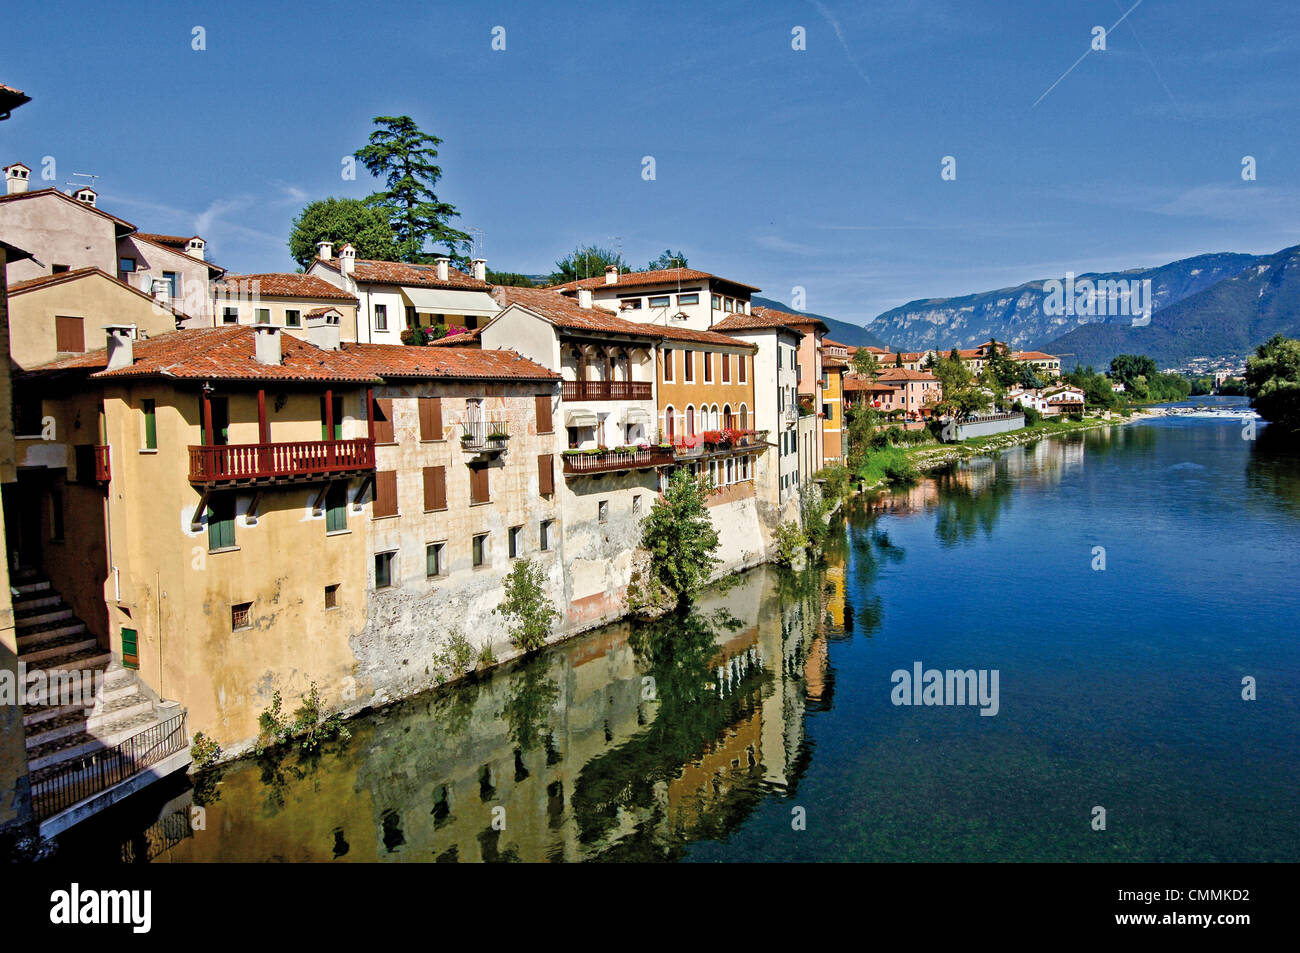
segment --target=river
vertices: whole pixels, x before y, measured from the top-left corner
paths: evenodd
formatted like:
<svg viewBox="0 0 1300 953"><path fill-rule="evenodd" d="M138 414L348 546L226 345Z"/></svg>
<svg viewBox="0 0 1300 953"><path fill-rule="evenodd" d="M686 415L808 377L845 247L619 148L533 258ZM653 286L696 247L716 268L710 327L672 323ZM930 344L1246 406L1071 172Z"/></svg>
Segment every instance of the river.
<svg viewBox="0 0 1300 953"><path fill-rule="evenodd" d="M64 836L60 858L138 861L620 861L915 860L1300 861L1300 650L1297 646L1300 460L1266 452L1233 419L1163 418L1028 445L931 475L912 488L853 502L834 523L824 563L800 574L763 566L706 595L692 615L649 625L612 625L471 682L424 695L350 722L352 738L317 755L240 760L199 781L146 792ZM895 704L895 674L920 666L997 674L996 706Z"/></svg>

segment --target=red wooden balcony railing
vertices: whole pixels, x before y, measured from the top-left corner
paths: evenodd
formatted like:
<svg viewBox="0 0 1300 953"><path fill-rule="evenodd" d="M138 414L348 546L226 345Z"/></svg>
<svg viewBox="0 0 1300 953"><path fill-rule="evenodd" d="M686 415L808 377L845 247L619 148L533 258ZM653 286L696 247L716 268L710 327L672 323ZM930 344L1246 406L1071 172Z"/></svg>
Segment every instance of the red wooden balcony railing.
<svg viewBox="0 0 1300 953"><path fill-rule="evenodd" d="M270 483L307 480L374 468L374 443L369 437L347 440L282 442L230 445L190 445L190 483L205 484L236 481Z"/></svg>
<svg viewBox="0 0 1300 953"><path fill-rule="evenodd" d="M618 381L564 381L562 385L561 399L565 401L586 400L648 400L652 398L652 384L648 382Z"/></svg>
<svg viewBox="0 0 1300 953"><path fill-rule="evenodd" d="M673 465L674 455L671 449L653 447L648 449L628 452L605 452L598 454L590 454L583 452L563 455L564 473L568 476L577 476L598 473Z"/></svg>

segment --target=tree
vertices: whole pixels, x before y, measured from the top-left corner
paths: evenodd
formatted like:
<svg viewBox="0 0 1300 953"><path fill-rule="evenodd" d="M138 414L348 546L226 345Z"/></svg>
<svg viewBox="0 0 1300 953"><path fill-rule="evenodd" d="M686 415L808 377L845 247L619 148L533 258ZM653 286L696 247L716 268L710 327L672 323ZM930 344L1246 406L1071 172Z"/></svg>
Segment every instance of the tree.
<svg viewBox="0 0 1300 953"><path fill-rule="evenodd" d="M399 253L386 212L359 199L343 198L328 198L307 204L293 221L289 243L290 255L305 269L317 255L317 243L325 240L334 243L336 253L344 243L351 242L359 259L391 260Z"/></svg>
<svg viewBox="0 0 1300 953"><path fill-rule="evenodd" d="M627 269L620 255L616 252L593 244L576 248L569 256L555 262L557 271L552 274L550 281L552 285L604 275L609 264L617 266L621 274Z"/></svg>
<svg viewBox="0 0 1300 953"><path fill-rule="evenodd" d="M933 372L940 382L943 396L934 404L937 413L964 416L987 409L992 401L991 396L981 384L974 379L969 369L954 348L949 355L936 361Z"/></svg>
<svg viewBox="0 0 1300 953"><path fill-rule="evenodd" d="M1300 341L1277 334L1256 349L1256 355L1247 360L1246 391L1255 410L1276 429L1293 441L1300 433Z"/></svg>
<svg viewBox="0 0 1300 953"><path fill-rule="evenodd" d="M504 599L493 611L505 617L509 624L509 636L514 644L526 652L532 652L545 645L554 621L559 615L545 593L545 579L541 567L525 558L517 561L504 582Z"/></svg>
<svg viewBox="0 0 1300 953"><path fill-rule="evenodd" d="M1114 380L1123 383L1127 390L1139 390L1139 384L1143 385L1158 374L1158 368L1154 359L1148 356L1142 355L1121 354L1114 357L1111 362L1109 376ZM1140 386L1140 392L1145 394L1145 386ZM1139 382L1139 378L1146 378L1146 381Z"/></svg>
<svg viewBox="0 0 1300 953"><path fill-rule="evenodd" d="M707 489L683 468L674 471L662 496L654 505L644 522L641 545L651 554L650 572L653 579L676 598L679 607L685 606L709 578L717 562L713 554L719 546L719 537L705 503Z"/></svg>
<svg viewBox="0 0 1300 953"><path fill-rule="evenodd" d="M647 271L663 270L687 267L687 259L684 253L679 251L674 252L670 249L666 249L662 254L648 263L646 267Z"/></svg>
<svg viewBox="0 0 1300 953"><path fill-rule="evenodd" d="M1019 384L1022 376L1020 365L1012 359L1005 345L998 344L995 340L991 342L991 353L986 362L985 369L991 371L992 375L1003 389Z"/></svg>
<svg viewBox="0 0 1300 953"><path fill-rule="evenodd" d="M880 372L880 364L874 353L861 346L853 355L852 365L856 374L872 382L876 380Z"/></svg>
<svg viewBox="0 0 1300 953"><path fill-rule="evenodd" d="M489 284L499 286L510 286L535 287L534 281L526 275L509 272L497 272L487 268L486 273L486 279Z"/></svg>
<svg viewBox="0 0 1300 953"><path fill-rule="evenodd" d="M1043 380L1039 378L1031 365L1027 363L1021 363L1019 366L1019 379L1017 383L1023 388L1028 389L1042 389L1045 385Z"/></svg>
<svg viewBox="0 0 1300 953"><path fill-rule="evenodd" d="M437 256L429 253L426 245L445 246L448 255L463 265L465 257L457 252L470 249L469 235L450 227L449 220L460 216L454 206L439 200L433 190L443 172L434 162L441 139L423 132L409 116L378 116L373 121L379 127L369 136L369 143L354 154L371 174L384 180L386 189L369 197L368 203L384 210L388 215L399 248L399 260L410 262L425 262Z"/></svg>

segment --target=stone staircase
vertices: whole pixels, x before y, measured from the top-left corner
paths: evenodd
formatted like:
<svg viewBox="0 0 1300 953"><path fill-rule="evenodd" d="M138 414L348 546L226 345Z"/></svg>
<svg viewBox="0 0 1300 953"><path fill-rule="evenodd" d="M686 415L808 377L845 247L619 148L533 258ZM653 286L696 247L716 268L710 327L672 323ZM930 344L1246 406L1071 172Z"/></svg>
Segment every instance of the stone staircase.
<svg viewBox="0 0 1300 953"><path fill-rule="evenodd" d="M28 672L43 671L47 685L28 693L23 716L29 773L33 785L61 774L84 757L115 746L162 720L154 699L132 670L123 669L98 642L46 578L31 570L18 570L11 577L18 657ZM87 687L81 703L65 704L53 692L53 682L75 676Z"/></svg>

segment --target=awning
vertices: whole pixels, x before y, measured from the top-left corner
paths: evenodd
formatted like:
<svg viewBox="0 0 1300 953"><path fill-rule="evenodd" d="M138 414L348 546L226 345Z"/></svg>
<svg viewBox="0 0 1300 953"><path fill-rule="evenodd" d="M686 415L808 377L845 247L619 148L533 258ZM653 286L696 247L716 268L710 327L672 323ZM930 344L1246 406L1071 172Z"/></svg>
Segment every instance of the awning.
<svg viewBox="0 0 1300 953"><path fill-rule="evenodd" d="M647 424L651 423L652 419L651 415L644 409L634 407L627 410L625 414L625 422L628 424Z"/></svg>
<svg viewBox="0 0 1300 953"><path fill-rule="evenodd" d="M571 410L566 413L566 427L596 427L599 422L595 413L587 410Z"/></svg>
<svg viewBox="0 0 1300 953"><path fill-rule="evenodd" d="M478 316L495 316L500 310L488 293L476 291L457 291L442 289L402 286L401 291L403 298L420 313L473 315Z"/></svg>

